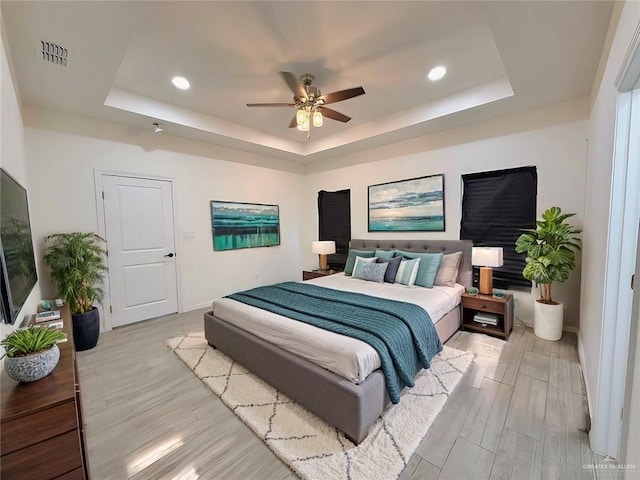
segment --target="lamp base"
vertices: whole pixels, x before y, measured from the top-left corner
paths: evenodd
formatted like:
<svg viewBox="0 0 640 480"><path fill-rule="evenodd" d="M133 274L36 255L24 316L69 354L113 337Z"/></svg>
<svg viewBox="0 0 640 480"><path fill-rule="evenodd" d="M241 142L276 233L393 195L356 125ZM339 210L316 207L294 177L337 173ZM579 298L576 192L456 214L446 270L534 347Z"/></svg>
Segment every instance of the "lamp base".
<svg viewBox="0 0 640 480"><path fill-rule="evenodd" d="M328 270L327 265L327 255L325 254L320 254L319 257L319 269L320 271L324 271Z"/></svg>
<svg viewBox="0 0 640 480"><path fill-rule="evenodd" d="M492 268L490 267L480 267L479 284L479 292L482 294L492 294L493 289Z"/></svg>

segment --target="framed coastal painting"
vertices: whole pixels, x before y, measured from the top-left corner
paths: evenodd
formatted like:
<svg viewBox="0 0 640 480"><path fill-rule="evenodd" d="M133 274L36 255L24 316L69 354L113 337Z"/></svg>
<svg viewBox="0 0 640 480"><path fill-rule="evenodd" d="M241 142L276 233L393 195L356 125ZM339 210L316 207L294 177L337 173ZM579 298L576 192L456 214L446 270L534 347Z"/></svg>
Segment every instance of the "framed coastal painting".
<svg viewBox="0 0 640 480"><path fill-rule="evenodd" d="M273 205L220 201L211 201L211 214L213 245L214 251L220 251L247 248L275 246L280 244L279 215L279 205Z"/></svg>
<svg viewBox="0 0 640 480"><path fill-rule="evenodd" d="M431 231L438 232L445 231L444 202L444 174L435 175L373 185L368 187L368 231L372 232L385 231Z"/></svg>

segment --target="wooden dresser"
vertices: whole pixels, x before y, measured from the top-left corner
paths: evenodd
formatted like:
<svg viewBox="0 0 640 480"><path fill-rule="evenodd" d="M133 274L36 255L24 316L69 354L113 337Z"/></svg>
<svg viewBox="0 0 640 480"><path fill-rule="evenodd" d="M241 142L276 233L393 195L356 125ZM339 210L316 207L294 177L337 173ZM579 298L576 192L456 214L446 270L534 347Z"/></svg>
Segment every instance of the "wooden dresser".
<svg viewBox="0 0 640 480"><path fill-rule="evenodd" d="M89 479L85 450L84 424L82 418L80 391L74 350L71 319L67 304L60 309L68 341L58 344L61 354L59 362L53 372L39 381L21 384L11 379L3 369L1 377L0 476L3 480L20 479L46 480L53 479Z"/></svg>

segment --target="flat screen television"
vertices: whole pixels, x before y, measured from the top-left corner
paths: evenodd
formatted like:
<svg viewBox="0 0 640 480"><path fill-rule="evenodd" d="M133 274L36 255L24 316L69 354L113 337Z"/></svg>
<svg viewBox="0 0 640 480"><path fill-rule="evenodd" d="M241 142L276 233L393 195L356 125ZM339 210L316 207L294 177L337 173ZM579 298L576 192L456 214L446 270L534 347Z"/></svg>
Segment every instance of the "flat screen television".
<svg viewBox="0 0 640 480"><path fill-rule="evenodd" d="M14 323L22 307L37 281L37 277L27 197L27 191L14 179L2 169L0 169L0 239L1 277L2 315L6 323Z"/></svg>

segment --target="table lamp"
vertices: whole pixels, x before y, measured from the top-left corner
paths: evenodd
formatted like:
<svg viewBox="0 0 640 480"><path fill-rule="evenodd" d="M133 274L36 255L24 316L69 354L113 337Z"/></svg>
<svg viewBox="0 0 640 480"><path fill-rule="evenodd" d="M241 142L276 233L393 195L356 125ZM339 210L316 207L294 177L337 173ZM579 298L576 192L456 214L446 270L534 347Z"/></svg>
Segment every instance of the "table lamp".
<svg viewBox="0 0 640 480"><path fill-rule="evenodd" d="M503 247L473 247L472 252L472 265L480 267L479 292L483 294L492 294L493 286L492 267L499 267L503 265Z"/></svg>
<svg viewBox="0 0 640 480"><path fill-rule="evenodd" d="M312 241L312 252L319 255L319 267L320 271L327 271L327 255L336 253L335 241Z"/></svg>

